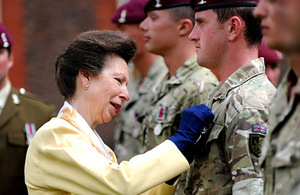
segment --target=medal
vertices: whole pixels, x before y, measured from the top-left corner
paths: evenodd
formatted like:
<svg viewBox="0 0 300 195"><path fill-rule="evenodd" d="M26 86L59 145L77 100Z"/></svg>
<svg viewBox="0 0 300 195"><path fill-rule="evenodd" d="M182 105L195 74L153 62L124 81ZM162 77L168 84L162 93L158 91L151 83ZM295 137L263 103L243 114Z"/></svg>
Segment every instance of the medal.
<svg viewBox="0 0 300 195"><path fill-rule="evenodd" d="M140 129L136 127L137 128L134 128L132 132L132 136L135 138L138 138L140 133Z"/></svg>
<svg viewBox="0 0 300 195"><path fill-rule="evenodd" d="M163 129L161 124L159 123L155 126L154 131L155 136L156 135L160 135L161 131L162 133L162 129Z"/></svg>
<svg viewBox="0 0 300 195"><path fill-rule="evenodd" d="M165 108L163 106L159 106L161 107L159 108L157 116L156 121L161 122L163 122L165 118Z"/></svg>
<svg viewBox="0 0 300 195"><path fill-rule="evenodd" d="M31 145L30 144L36 132L36 128L34 123L26 123L25 126L25 131L27 140L26 141L27 145Z"/></svg>
<svg viewBox="0 0 300 195"><path fill-rule="evenodd" d="M158 110L156 121L157 122L158 122L154 128L154 134L156 135L160 135L162 131L163 127L162 126L163 121L164 123L165 115L165 110L164 106L161 105Z"/></svg>

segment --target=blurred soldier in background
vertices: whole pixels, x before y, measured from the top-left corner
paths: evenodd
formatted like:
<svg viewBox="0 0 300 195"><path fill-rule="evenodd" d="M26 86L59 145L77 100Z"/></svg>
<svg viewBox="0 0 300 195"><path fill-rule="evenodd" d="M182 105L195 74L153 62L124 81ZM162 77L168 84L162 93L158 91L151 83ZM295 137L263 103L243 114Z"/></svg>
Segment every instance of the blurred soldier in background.
<svg viewBox="0 0 300 195"><path fill-rule="evenodd" d="M265 194L299 194L300 190L300 100L300 36L300 25L299 21L300 15L300 0L278 0L274 1L266 0L261 0L259 4L254 11L254 15L261 19L261 24L262 30L265 40L266 46L272 49L281 51L286 55L288 64L290 68L283 78L277 89L277 92L273 100L269 110L270 115L268 119L269 131L266 138L263 143L262 154L260 161L261 166L264 171L264 190Z"/></svg>
<svg viewBox="0 0 300 195"><path fill-rule="evenodd" d="M112 22L116 24L117 30L124 32L133 38L136 42L138 51L133 61L129 84L129 88L130 100L123 105L122 111L115 120L114 152L117 156L119 161L128 160L141 152L141 145L139 139L139 135L141 131L141 125L136 119L145 112L149 108L151 99L156 93L156 89L158 85L167 74L168 70L164 63L163 58L150 52L145 48L145 44L143 31L139 28L139 24L146 18L146 14L143 10L148 0L132 0L120 7L112 17Z"/></svg>
<svg viewBox="0 0 300 195"><path fill-rule="evenodd" d="M19 90L15 89L11 84L8 76L10 68L12 67L14 62L13 58L12 49L13 41L11 35L6 27L2 24L0 24L0 152L1 156L0 161L0 194L18 195L27 194L27 189L24 180L24 167L26 152L29 145L37 129L49 120L56 115L55 109L52 105L33 94L27 92L22 88Z"/></svg>
<svg viewBox="0 0 300 195"><path fill-rule="evenodd" d="M172 136L178 130L182 111L187 108L205 101L218 83L216 76L208 69L199 66L196 61L196 55L194 46L192 42L188 40L188 36L193 27L194 21L194 14L189 4L188 0L152 0L146 5L145 10L148 14L147 18L139 25L144 30L144 36L146 43L146 48L150 51L159 55L163 56L164 60L169 71L169 73L159 87L157 93L150 106L147 112L138 119L142 122L142 129L141 138L143 146L143 151L148 151ZM176 194L183 194L185 182L185 175L182 175Z"/></svg>

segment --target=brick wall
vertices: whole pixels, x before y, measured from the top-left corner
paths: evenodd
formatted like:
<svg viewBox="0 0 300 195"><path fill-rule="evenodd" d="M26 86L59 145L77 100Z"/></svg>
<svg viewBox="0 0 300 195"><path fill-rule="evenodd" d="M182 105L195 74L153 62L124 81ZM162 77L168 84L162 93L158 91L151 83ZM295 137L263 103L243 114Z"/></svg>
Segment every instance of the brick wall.
<svg viewBox="0 0 300 195"><path fill-rule="evenodd" d="M13 68L10 72L10 78L13 85L18 88L23 87L32 92L46 99L55 105L58 111L64 101L60 96L55 84L54 77L54 65L56 58L67 46L77 33L92 29L113 29L110 19L115 11L117 5L117 0L0 0L1 4L1 15L2 21L9 29L13 35L14 41L13 51L15 58L15 63ZM113 127L111 123L97 127L104 141L110 146L112 146Z"/></svg>

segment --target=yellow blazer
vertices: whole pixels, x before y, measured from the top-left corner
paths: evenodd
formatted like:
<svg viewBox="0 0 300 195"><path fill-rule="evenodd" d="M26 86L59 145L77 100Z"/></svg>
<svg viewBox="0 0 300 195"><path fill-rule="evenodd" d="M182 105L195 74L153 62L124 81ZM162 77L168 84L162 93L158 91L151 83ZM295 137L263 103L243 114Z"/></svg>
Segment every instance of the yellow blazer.
<svg viewBox="0 0 300 195"><path fill-rule="evenodd" d="M92 140L80 129L81 125L76 126L61 118L54 118L40 128L29 147L26 158L25 169L25 181L30 194L82 194L86 195L93 194L104 194L108 195L119 194L133 195L145 192L148 194L169 194L174 192L176 186L170 186L162 183L172 178L189 169L189 164L173 142L168 140L160 145L144 154L136 156L128 161L124 161L118 164L114 153L109 149L112 160L110 160L95 147ZM148 191L149 188L154 188Z"/></svg>

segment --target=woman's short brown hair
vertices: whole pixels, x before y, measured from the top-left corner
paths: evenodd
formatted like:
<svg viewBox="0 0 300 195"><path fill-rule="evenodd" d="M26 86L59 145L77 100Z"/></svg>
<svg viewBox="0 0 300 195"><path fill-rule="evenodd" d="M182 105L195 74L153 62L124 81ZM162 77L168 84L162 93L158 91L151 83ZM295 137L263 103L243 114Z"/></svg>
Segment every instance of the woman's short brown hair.
<svg viewBox="0 0 300 195"><path fill-rule="evenodd" d="M124 59L127 63L133 58L136 52L136 45L133 39L123 33L114 31L108 31L106 30L102 31L97 30L89 31L80 34L57 59L55 64L56 70L55 78L57 85L58 89L65 99L67 99L73 96L75 92L76 88L76 78L80 70L94 75L98 75L106 65L106 61L107 57L111 54L115 54L119 56Z"/></svg>

